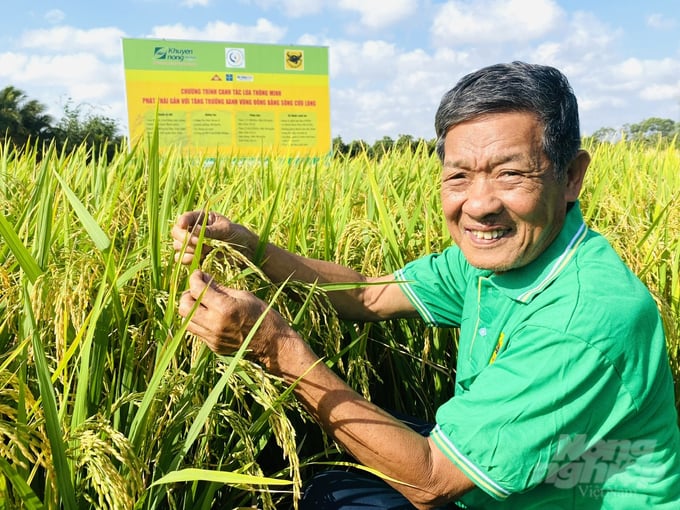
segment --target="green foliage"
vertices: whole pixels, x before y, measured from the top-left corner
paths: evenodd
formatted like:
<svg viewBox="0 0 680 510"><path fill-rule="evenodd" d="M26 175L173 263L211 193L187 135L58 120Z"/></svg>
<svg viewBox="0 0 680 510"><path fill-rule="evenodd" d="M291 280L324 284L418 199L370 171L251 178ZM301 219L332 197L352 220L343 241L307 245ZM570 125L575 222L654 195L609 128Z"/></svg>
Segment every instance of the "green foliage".
<svg viewBox="0 0 680 510"><path fill-rule="evenodd" d="M83 106L74 106L69 102L64 108L64 115L54 128L55 138L60 149L70 152L83 145L87 145L91 157L97 158L102 157L107 161L111 161L123 142L123 137L118 134L118 127L115 120L105 116L96 115L91 112L87 114L83 113Z"/></svg>
<svg viewBox="0 0 680 510"><path fill-rule="evenodd" d="M84 114L82 105L75 106L70 102L64 107L64 115L55 125L51 116L46 113L47 107L36 100L29 100L24 92L12 86L8 86L0 91L0 143L11 146L21 152L29 143L36 146L41 150L35 155L40 159L45 151L49 150L49 144L54 142L58 150L70 153L86 145L88 157L94 159L103 159L107 162L111 161L124 142L123 137L118 132L118 127L115 120L105 116L90 113Z"/></svg>
<svg viewBox="0 0 680 510"><path fill-rule="evenodd" d="M362 140L354 140L349 144L345 144L340 136L336 137L332 140L332 152L335 158L352 158L364 155L370 159L380 159L390 155L393 151L399 154L407 152L413 153L421 150L425 150L430 154L434 153L435 147L435 140L415 139L413 136L401 134L395 142L390 136L385 136L371 145Z"/></svg>
<svg viewBox="0 0 680 510"><path fill-rule="evenodd" d="M621 130L618 131L610 127L602 127L595 131L588 139L590 143L615 143L621 139L633 142L643 143L650 146L665 145L673 144L674 139L680 135L680 122L676 122L671 119L666 118L650 117L638 123L624 125Z"/></svg>
<svg viewBox="0 0 680 510"><path fill-rule="evenodd" d="M46 114L46 107L36 100L29 100L24 92L12 86L8 86L0 91L0 142L4 144L9 141L16 147L21 148L30 141L39 144L51 138L51 126L52 120L50 116Z"/></svg>
<svg viewBox="0 0 680 510"><path fill-rule="evenodd" d="M624 132L629 140L636 141L656 142L661 138L669 139L680 132L680 123L676 123L672 119L652 117L646 119L639 123L624 126Z"/></svg>

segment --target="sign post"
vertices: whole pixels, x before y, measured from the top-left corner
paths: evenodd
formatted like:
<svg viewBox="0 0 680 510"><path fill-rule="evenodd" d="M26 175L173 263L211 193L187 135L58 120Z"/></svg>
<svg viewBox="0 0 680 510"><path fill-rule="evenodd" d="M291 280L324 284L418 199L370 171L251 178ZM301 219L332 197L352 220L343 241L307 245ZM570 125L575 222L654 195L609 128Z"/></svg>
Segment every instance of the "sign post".
<svg viewBox="0 0 680 510"><path fill-rule="evenodd" d="M146 39L126 39L122 40L130 140L135 143L152 132L157 113L160 149L177 148L186 154L206 156L226 155L245 157L264 155L306 157L319 157L329 154L331 149L328 47Z"/></svg>

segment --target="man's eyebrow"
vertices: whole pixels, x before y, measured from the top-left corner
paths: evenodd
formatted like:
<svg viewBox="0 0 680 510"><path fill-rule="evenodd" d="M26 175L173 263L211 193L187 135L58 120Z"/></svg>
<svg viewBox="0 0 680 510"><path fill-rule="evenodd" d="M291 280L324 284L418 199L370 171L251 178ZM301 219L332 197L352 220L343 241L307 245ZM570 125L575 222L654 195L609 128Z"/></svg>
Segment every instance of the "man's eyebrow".
<svg viewBox="0 0 680 510"><path fill-rule="evenodd" d="M449 160L445 160L443 164L444 169L445 168L466 168L466 165L461 162L461 160L454 160L456 161Z"/></svg>
<svg viewBox="0 0 680 510"><path fill-rule="evenodd" d="M495 156L490 159L490 166L495 167L499 165L516 162L527 162L526 154L517 153ZM464 159L459 159L455 160L445 160L442 167L449 168L456 168L467 169L471 167L468 161Z"/></svg>
<svg viewBox="0 0 680 510"><path fill-rule="evenodd" d="M508 163L519 162L526 162L527 160L526 155L522 153L511 153L513 154L502 155L498 157L492 157L490 160L492 166L496 166Z"/></svg>

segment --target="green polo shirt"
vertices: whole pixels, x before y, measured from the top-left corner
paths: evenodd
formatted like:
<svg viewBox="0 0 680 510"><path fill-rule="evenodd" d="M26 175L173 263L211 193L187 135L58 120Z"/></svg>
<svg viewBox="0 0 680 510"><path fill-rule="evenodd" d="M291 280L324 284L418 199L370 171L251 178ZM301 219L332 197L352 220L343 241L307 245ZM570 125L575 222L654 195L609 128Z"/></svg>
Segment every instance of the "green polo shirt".
<svg viewBox="0 0 680 510"><path fill-rule="evenodd" d="M438 409L432 439L445 455L478 486L460 499L468 508L575 509L680 508L680 441L673 388L662 323L654 299L602 236L586 228L578 204L571 208L559 236L538 259L524 267L498 275L471 267L457 247L414 261L395 273L403 290L426 322L435 326L460 326L455 396Z"/></svg>

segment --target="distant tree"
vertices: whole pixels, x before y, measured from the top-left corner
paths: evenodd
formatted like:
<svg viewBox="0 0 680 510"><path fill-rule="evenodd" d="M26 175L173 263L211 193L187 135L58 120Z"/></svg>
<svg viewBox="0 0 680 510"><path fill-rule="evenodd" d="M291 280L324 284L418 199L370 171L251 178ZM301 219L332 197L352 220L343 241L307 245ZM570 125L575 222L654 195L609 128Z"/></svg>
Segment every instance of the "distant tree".
<svg viewBox="0 0 680 510"><path fill-rule="evenodd" d="M394 147L395 143L393 139L389 136L385 136L381 139L376 141L371 148L372 148L372 156L377 157L381 157L389 153Z"/></svg>
<svg viewBox="0 0 680 510"><path fill-rule="evenodd" d="M624 125L624 132L627 139L635 141L656 142L661 138L672 138L678 131L678 127L672 119L653 117L644 120L636 124Z"/></svg>
<svg viewBox="0 0 680 510"><path fill-rule="evenodd" d="M437 139L433 138L425 142L427 149L429 154L434 154L436 151L436 145Z"/></svg>
<svg viewBox="0 0 680 510"><path fill-rule="evenodd" d="M0 140L4 142L8 140L18 147L23 147L29 142L44 142L50 139L52 135L51 124L53 119L46 113L47 107L36 100L29 100L24 92L14 86L8 86L0 91Z"/></svg>
<svg viewBox="0 0 680 510"><path fill-rule="evenodd" d="M86 143L91 158L96 158L103 156L110 161L123 140L123 136L118 133L118 126L115 120L105 116L97 115L91 113L83 114L83 105L75 106L69 101L64 108L64 115L54 129L58 146L66 152L70 152Z"/></svg>
<svg viewBox="0 0 680 510"><path fill-rule="evenodd" d="M412 135L400 134L397 139L394 145L395 149L399 151L406 151L404 150L412 151L417 145L417 143Z"/></svg>
<svg viewBox="0 0 680 510"><path fill-rule="evenodd" d="M347 147L347 155L350 157L356 157L364 153L369 154L369 145L363 140L353 140Z"/></svg>
<svg viewBox="0 0 680 510"><path fill-rule="evenodd" d="M601 127L594 132L591 137L594 141L602 143L608 142L612 142L616 140L618 135L616 129L609 127Z"/></svg>
<svg viewBox="0 0 680 510"><path fill-rule="evenodd" d="M343 141L340 135L332 139L332 153L334 157L345 157L348 153L348 145L343 142Z"/></svg>

